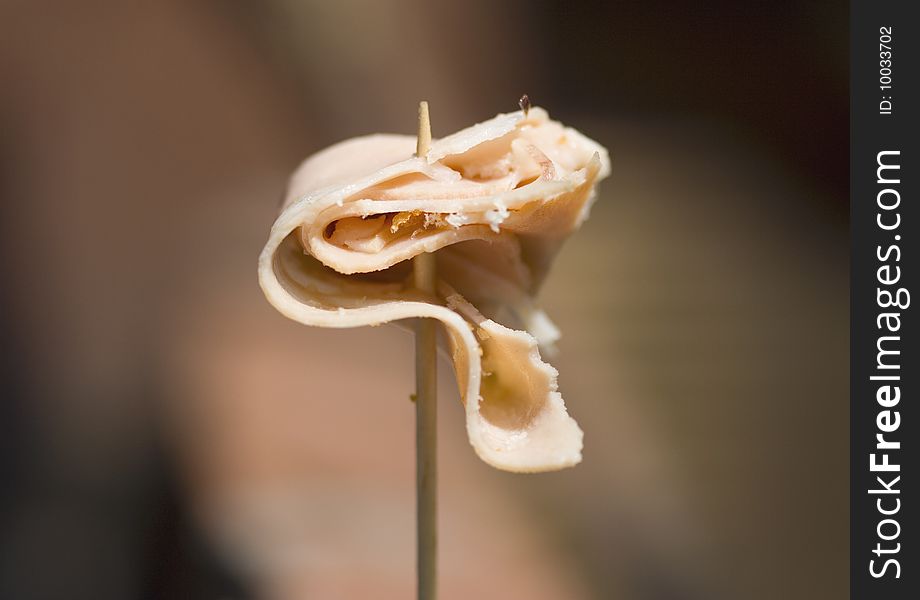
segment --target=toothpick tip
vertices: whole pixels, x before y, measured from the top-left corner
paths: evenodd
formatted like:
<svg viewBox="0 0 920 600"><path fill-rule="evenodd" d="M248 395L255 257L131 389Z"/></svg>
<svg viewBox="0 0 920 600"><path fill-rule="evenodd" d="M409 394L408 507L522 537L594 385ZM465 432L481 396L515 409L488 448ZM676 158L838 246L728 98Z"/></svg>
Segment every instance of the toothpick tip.
<svg viewBox="0 0 920 600"><path fill-rule="evenodd" d="M429 150L431 139L431 132L429 110L427 101L420 101L418 109L418 132L416 156L423 157L427 155Z"/></svg>

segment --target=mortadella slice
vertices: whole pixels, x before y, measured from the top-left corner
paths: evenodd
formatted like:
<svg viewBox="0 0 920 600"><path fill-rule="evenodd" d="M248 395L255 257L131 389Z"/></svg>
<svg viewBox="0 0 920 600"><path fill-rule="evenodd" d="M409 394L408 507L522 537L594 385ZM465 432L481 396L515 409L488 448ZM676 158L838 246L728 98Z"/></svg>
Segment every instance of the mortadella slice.
<svg viewBox="0 0 920 600"><path fill-rule="evenodd" d="M569 415L556 385L557 371L540 357L551 351L559 332L533 299L561 243L583 222L594 199L596 184L610 173L607 150L578 132L551 120L542 108L501 115L433 142L427 157L413 157L416 140L411 136L380 134L345 140L309 158L292 176L282 209L259 259L259 282L269 302L284 315L306 325L333 327L375 325L410 318L436 318L443 326L445 347L451 358L465 408L468 437L475 451L488 464L507 471L536 472L569 467L581 461L582 431ZM411 286L411 258L423 252L435 252L439 282L437 295L425 295Z"/></svg>

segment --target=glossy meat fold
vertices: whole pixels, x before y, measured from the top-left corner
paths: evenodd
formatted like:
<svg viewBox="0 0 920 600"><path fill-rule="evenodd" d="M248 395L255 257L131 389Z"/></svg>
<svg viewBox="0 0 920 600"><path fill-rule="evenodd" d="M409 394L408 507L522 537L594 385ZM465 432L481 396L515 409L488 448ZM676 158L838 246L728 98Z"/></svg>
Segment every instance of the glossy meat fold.
<svg viewBox="0 0 920 600"><path fill-rule="evenodd" d="M534 301L534 296L563 240L584 221L595 194L595 184L610 172L607 150L576 131L551 120L542 108L533 110L503 114L432 143L428 156L414 158L415 137L396 135L371 135L341 142L309 158L293 175L282 209L259 260L259 281L268 300L284 315L303 324L328 327L375 325L407 318L435 318L443 325L445 348L450 355L465 408L469 441L481 459L500 469L519 472L547 471L574 465L581 460L582 432L567 412L556 383L557 371L540 357L551 351L559 332ZM411 258L423 252L434 252L438 263L439 293L431 297L411 288Z"/></svg>

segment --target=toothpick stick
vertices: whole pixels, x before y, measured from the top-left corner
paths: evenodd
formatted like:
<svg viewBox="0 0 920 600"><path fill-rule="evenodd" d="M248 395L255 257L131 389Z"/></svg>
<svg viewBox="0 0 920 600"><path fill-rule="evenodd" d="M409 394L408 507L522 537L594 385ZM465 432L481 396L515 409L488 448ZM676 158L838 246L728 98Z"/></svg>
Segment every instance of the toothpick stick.
<svg viewBox="0 0 920 600"><path fill-rule="evenodd" d="M420 101L418 111L418 124L417 145L416 156L421 157L427 156L431 141L431 135L429 111L427 101Z"/></svg>
<svg viewBox="0 0 920 600"><path fill-rule="evenodd" d="M417 556L418 600L435 600L437 596L436 564L437 560L437 416L436 323L432 318L418 318L415 347L416 353L416 420L417 498ZM425 252L413 258L413 275L416 288L430 294L435 294L436 278L435 255ZM427 102L423 101L419 103L418 122L417 156L426 157L431 139L430 122Z"/></svg>

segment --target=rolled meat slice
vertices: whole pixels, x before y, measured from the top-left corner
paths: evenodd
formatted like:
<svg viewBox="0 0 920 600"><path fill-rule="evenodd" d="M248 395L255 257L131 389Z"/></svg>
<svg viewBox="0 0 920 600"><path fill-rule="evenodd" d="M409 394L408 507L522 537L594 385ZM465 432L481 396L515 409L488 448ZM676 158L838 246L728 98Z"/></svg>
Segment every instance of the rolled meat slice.
<svg viewBox="0 0 920 600"><path fill-rule="evenodd" d="M582 432L567 412L556 383L557 371L541 359L540 351L551 352L559 331L533 301L535 294L563 240L584 221L595 195L595 184L610 172L607 150L576 131L549 119L545 110L534 108L500 115L432 143L427 157L414 157L415 136L377 134L343 141L307 159L293 175L281 210L259 259L259 282L269 302L284 315L306 325L336 327L375 325L410 318L435 318L444 326L444 347L451 357L464 406L469 441L482 460L497 468L517 472L547 471L574 465L581 460ZM423 252L435 252L439 282L437 295L427 295L411 287L411 258Z"/></svg>

